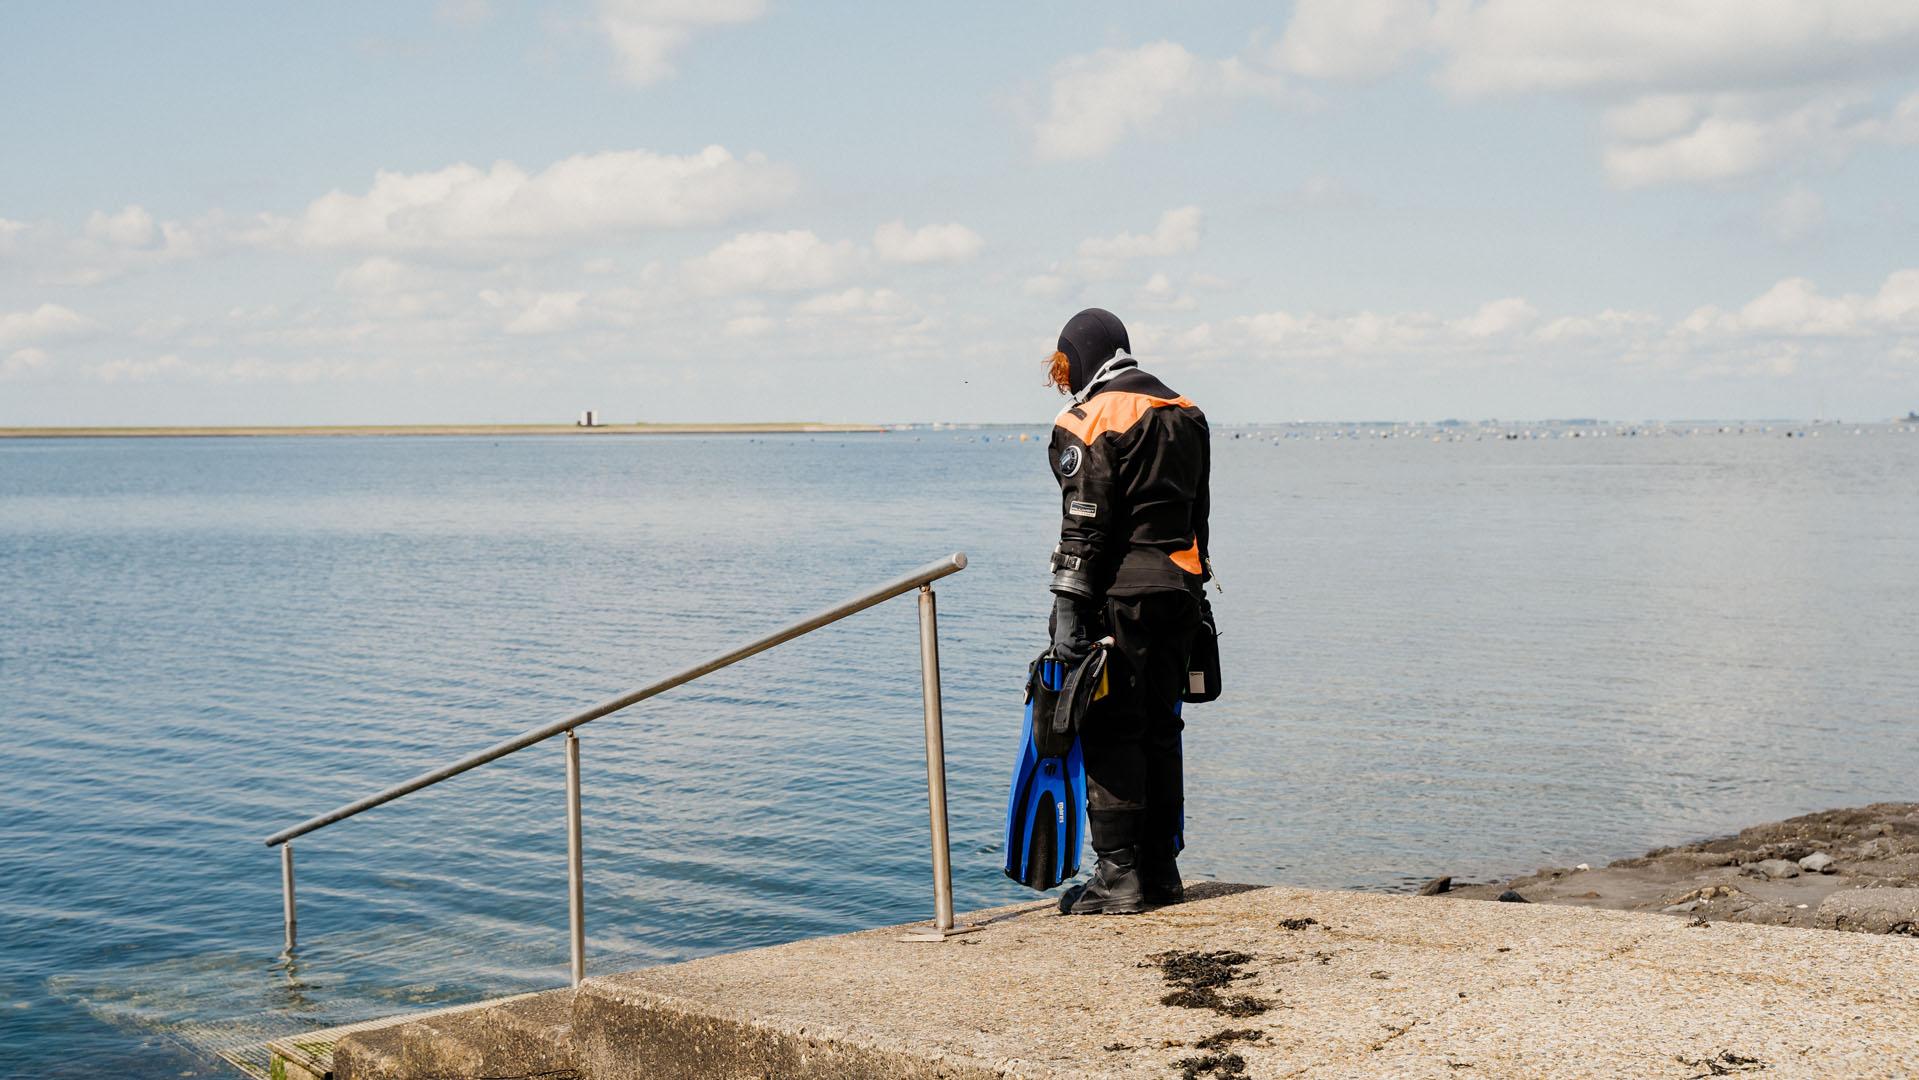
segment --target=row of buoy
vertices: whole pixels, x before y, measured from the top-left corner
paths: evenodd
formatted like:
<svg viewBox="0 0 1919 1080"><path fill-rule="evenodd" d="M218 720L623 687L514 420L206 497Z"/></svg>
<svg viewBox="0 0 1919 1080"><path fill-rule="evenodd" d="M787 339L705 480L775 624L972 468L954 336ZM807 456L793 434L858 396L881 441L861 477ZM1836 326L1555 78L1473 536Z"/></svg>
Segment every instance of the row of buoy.
<svg viewBox="0 0 1919 1080"><path fill-rule="evenodd" d="M1338 428L1329 431L1313 430L1309 426L1278 432L1267 430L1230 430L1230 438L1277 443L1288 441L1364 441L1405 440L1436 442L1501 441L1627 438L1672 438L1724 436L1783 436L1789 438L1818 438L1823 433L1820 428L1771 425L1724 425L1713 427L1642 426L1507 429L1486 427L1436 429L1416 426L1372 429ZM1838 434L1859 436L1919 434L1919 424L1895 421L1887 424L1851 426L1834 425L1829 428ZM1003 442L1021 444L1041 440L1041 436L1025 432L977 435L978 443ZM954 442L975 442L974 435L953 435ZM902 424L892 430L903 432L914 430ZM944 430L954 430L954 425L945 425ZM943 430L938 424L930 430Z"/></svg>

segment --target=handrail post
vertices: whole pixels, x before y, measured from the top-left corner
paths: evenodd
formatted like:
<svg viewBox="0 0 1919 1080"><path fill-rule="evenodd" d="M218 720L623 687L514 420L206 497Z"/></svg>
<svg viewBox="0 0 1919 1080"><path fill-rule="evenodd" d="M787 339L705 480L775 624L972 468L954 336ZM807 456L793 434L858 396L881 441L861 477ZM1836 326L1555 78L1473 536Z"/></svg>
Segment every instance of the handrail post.
<svg viewBox="0 0 1919 1080"><path fill-rule="evenodd" d="M571 983L577 988L585 978L585 945L584 932L580 762L579 740L576 731L568 730L565 736L568 851L569 869L569 922L571 953Z"/></svg>
<svg viewBox="0 0 1919 1080"><path fill-rule="evenodd" d="M291 841L280 845L283 892L284 954L291 955L295 949L297 938L297 924L293 851Z"/></svg>
<svg viewBox="0 0 1919 1080"><path fill-rule="evenodd" d="M931 932L914 932L903 936L903 941L943 940L952 935L968 932L976 927L956 927L953 904L943 744L943 725L938 652L936 600L934 591L929 583L920 586L918 602L921 673L936 921Z"/></svg>

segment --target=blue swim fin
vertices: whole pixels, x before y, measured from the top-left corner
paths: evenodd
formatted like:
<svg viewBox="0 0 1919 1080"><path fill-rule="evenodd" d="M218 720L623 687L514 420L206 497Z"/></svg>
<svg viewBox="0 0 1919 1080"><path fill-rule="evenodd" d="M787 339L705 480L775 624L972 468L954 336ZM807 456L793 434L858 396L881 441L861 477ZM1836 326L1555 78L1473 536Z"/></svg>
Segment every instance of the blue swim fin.
<svg viewBox="0 0 1919 1080"><path fill-rule="evenodd" d="M1006 856L1004 870L1009 877L1039 891L1051 890L1079 872L1080 853L1086 830L1086 778L1078 736L1073 732L1070 745L1060 748L1061 737L1052 730L1053 715L1067 676L1062 663L1047 655L1034 662L1029 677L1022 744L1009 798L1006 826Z"/></svg>

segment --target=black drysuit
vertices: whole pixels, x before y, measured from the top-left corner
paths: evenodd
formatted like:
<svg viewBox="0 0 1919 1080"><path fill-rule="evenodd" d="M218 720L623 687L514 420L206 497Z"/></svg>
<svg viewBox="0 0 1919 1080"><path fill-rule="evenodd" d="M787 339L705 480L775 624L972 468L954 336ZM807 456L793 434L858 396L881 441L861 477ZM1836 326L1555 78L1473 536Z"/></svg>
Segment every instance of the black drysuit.
<svg viewBox="0 0 1919 1080"><path fill-rule="evenodd" d="M1203 412L1123 357L1087 397L1059 414L1051 440L1052 466L1061 488L1062 520L1052 590L1078 599L1103 622L1094 635L1111 634L1110 675L1112 691L1085 716L1080 735L1088 781L1089 823L1096 852L1138 846L1167 858L1180 848L1183 816L1180 698L1186 686L1189 651L1203 601L1202 584L1208 577L1209 433Z"/></svg>

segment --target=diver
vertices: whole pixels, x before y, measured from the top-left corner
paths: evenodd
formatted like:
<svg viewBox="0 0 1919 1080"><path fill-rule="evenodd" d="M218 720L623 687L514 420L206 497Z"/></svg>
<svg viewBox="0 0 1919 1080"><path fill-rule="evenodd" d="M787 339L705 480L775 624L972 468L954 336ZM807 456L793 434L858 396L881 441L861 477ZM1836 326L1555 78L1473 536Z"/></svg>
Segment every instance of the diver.
<svg viewBox="0 0 1919 1080"><path fill-rule="evenodd" d="M1212 622L1202 586L1211 576L1208 541L1210 448L1208 423L1198 406L1137 366L1124 325L1110 312L1093 307L1069 319L1048 362L1048 383L1073 399L1057 418L1050 443L1051 462L1061 493L1061 535L1052 557L1052 654L1070 666L1105 647L1110 690L1090 707L1078 726L1086 779L1087 830L1098 862L1091 878L1060 896L1062 914L1133 913L1183 899L1177 856L1183 845L1182 698L1189 694L1189 654L1202 620Z"/></svg>

